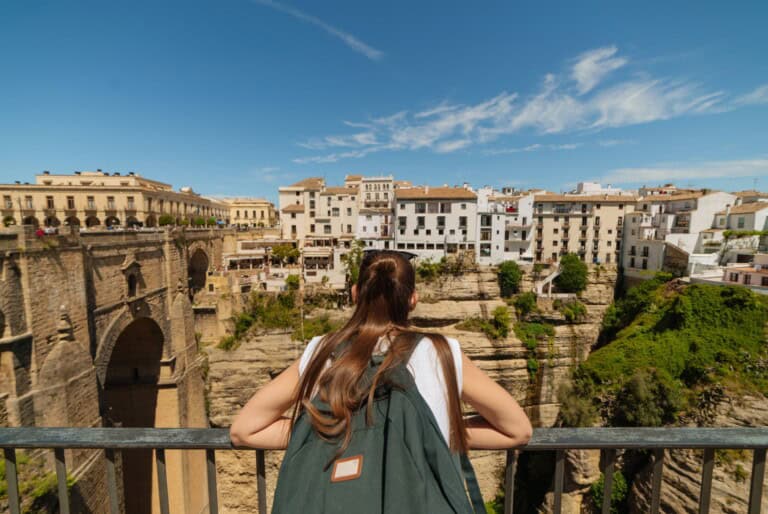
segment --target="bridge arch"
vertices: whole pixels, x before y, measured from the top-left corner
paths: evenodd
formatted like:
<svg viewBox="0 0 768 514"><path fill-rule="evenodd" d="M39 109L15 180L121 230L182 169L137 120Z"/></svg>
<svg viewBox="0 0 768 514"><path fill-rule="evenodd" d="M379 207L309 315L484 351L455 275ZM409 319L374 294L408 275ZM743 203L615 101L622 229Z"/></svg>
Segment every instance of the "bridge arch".
<svg viewBox="0 0 768 514"><path fill-rule="evenodd" d="M191 293L194 293L204 288L206 284L208 271L210 263L208 255L201 247L198 247L190 251L190 257L188 267L189 288Z"/></svg>

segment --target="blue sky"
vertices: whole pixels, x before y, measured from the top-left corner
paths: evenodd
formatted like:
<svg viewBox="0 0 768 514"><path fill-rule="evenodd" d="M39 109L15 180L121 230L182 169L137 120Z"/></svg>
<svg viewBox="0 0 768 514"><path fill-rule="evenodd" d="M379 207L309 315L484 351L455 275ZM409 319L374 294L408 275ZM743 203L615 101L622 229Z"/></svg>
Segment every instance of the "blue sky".
<svg viewBox="0 0 768 514"><path fill-rule="evenodd" d="M664 182L729 189L768 188L768 41L765 36L768 2L675 2L522 2L274 2L267 0L112 1L6 0L0 4L0 182L25 181L44 168L60 174L80 169L131 171L210 194L274 196L278 186L310 175L340 182L346 173L388 173L420 183L462 183L566 189L585 178L629 187Z"/></svg>

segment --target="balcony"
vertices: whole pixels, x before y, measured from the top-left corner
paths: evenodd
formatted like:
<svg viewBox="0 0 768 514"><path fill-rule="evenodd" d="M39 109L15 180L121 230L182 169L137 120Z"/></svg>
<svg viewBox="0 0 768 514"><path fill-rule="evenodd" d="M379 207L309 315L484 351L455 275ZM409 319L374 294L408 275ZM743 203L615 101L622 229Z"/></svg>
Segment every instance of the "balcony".
<svg viewBox="0 0 768 514"><path fill-rule="evenodd" d="M555 451L555 464L552 488L554 494L553 513L561 513L565 476L566 450L602 450L601 471L605 477L602 512L609 512L617 450L650 450L653 455L650 513L658 513L660 508L662 479L666 449L704 449L700 477L699 512L709 512L716 449L739 449L752 450L753 460L748 501L748 513L759 513L762 499L762 486L765 476L766 450L768 446L768 428L551 428L536 430L529 444L519 450L524 452ZM115 514L121 513L116 452L129 449L153 449L157 472L157 489L161 512L170 512L165 450L205 450L208 512L218 514L219 508L216 469L216 451L232 451L227 429L85 428L0 428L0 446L4 451L9 510L13 513L21 512L16 453L16 449L53 450L58 488L60 512L68 514L70 502L67 481L66 449L91 449L104 451L109 512ZM499 450L507 452L504 483L505 498L504 513L513 513L514 487L518 456L516 450ZM258 500L255 512L267 514L265 450L253 450L256 454L256 487Z"/></svg>

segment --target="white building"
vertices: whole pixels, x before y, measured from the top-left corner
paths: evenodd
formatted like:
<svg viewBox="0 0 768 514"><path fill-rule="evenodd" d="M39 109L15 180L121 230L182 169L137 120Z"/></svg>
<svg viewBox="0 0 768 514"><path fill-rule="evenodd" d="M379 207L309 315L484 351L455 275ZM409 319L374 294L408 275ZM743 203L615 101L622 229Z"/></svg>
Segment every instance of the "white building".
<svg viewBox="0 0 768 514"><path fill-rule="evenodd" d="M397 250L406 250L414 253L420 258L438 259L442 257L466 252L474 254L476 250L477 230L477 195L468 187L425 187L400 188L396 190L395 200L396 208L395 242Z"/></svg>
<svg viewBox="0 0 768 514"><path fill-rule="evenodd" d="M391 249L394 245L393 222L393 209L396 185L393 177L389 175L368 177L354 176L359 182L359 213L355 235L357 239L362 241L367 248L380 249Z"/></svg>
<svg viewBox="0 0 768 514"><path fill-rule="evenodd" d="M532 261L533 255L531 250L533 217L533 193L501 194L488 186L477 190L478 204L477 262L481 264L494 265L507 260L520 261Z"/></svg>
<svg viewBox="0 0 768 514"><path fill-rule="evenodd" d="M692 261L702 265L716 265L716 256L708 248L712 246L708 241L718 238L711 230L715 226L717 213L734 205L737 197L731 193L703 191L675 194L657 193L638 199L634 214L627 215L624 238L622 262L626 275L637 278L651 277L656 271L665 270L686 274L689 266Z"/></svg>
<svg viewBox="0 0 768 514"><path fill-rule="evenodd" d="M606 186L596 182L579 182L576 189L569 194L584 195L623 195L632 196L636 193L633 191L626 191L620 188L614 187L609 184Z"/></svg>

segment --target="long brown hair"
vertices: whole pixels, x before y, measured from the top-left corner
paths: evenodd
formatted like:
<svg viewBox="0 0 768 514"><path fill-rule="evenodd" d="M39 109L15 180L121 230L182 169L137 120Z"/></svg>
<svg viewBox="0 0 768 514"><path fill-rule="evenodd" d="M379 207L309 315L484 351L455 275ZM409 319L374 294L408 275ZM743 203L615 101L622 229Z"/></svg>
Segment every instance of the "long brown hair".
<svg viewBox="0 0 768 514"><path fill-rule="evenodd" d="M367 254L361 263L357 287L357 298L354 312L349 320L342 328L325 336L316 349L300 381L292 420L294 424L302 412L306 412L315 431L326 440L341 441L339 454L343 453L350 441L352 432L351 421L353 413L367 403L367 420L371 423L373 398L376 387L386 380L387 372L400 365L411 352L414 343L427 336L432 342L442 369L447 392L447 402L450 424L449 446L453 451L465 453L468 449L466 428L463 421L459 390L453 356L446 338L440 334L419 332L410 328L408 317L411 307L411 299L415 290L415 275L413 267L405 257L394 251L380 251ZM372 382L363 384L363 375L381 338L385 338L389 344L386 354ZM311 401L315 395L329 407L329 412L320 411Z"/></svg>

